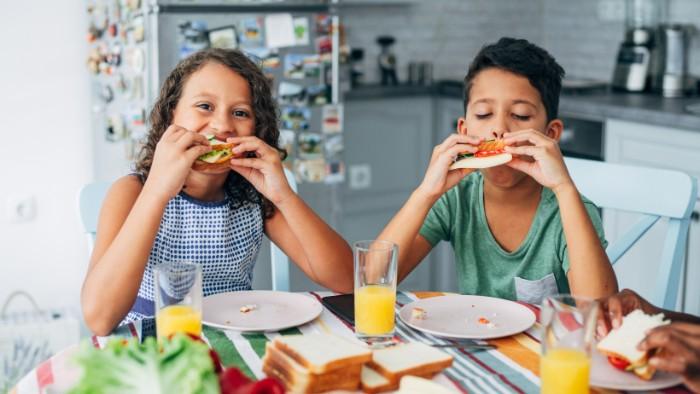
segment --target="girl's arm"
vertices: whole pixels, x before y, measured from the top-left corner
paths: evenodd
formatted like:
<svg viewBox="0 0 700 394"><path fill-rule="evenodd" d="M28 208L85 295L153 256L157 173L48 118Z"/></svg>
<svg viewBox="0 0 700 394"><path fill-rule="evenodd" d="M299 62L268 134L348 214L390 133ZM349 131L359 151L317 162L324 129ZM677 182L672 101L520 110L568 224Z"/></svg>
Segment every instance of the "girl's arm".
<svg viewBox="0 0 700 394"><path fill-rule="evenodd" d="M521 156L529 156L533 160L526 160L516 156L508 165L529 175L542 185L551 189L554 193L558 201L563 229L567 244L570 267L568 274L568 280L572 294L598 298L608 296L617 292L617 283L615 275L578 192L566 168L556 140L534 130L525 130L505 134L506 151Z"/></svg>
<svg viewBox="0 0 700 394"><path fill-rule="evenodd" d="M278 151L255 136L230 138L226 141L237 143L232 153L239 154L254 152L256 157L231 159L231 168L240 174L247 180L264 196L275 205L275 214L265 221L265 231L269 238L285 252L300 268L303 272L316 282L336 292L352 292L353 276L352 252L346 241L313 212L291 188L286 180Z"/></svg>
<svg viewBox="0 0 700 394"><path fill-rule="evenodd" d="M89 328L97 335L107 335L125 316L133 304L139 289L147 261L167 202L180 191L195 159L211 149L203 136L171 124L157 145L148 179L143 187L136 177L125 177L117 181L108 193L101 209L95 246L81 292L81 304L85 320Z"/></svg>

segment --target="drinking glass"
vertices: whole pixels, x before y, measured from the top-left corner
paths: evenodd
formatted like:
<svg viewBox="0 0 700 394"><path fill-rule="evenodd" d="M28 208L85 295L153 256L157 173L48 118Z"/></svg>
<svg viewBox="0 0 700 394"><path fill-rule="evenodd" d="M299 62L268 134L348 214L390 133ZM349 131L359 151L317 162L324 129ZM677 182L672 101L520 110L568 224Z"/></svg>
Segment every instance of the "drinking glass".
<svg viewBox="0 0 700 394"><path fill-rule="evenodd" d="M378 240L356 241L353 248L354 260L354 303L355 331L357 337L374 347L382 347L391 343L394 334L395 324L395 313L398 249L397 245L391 242Z"/></svg>
<svg viewBox="0 0 700 394"><path fill-rule="evenodd" d="M598 311L598 305L597 301L583 297L567 295L558 295L545 298L541 311L540 320L543 331L541 344L542 354L540 363L541 393L546 394L554 393L589 394L589 385L591 358L591 354Z"/></svg>
<svg viewBox="0 0 700 394"><path fill-rule="evenodd" d="M154 275L156 318L156 332L158 338L166 338L177 332L189 333L200 336L202 328L202 278L201 267L195 263L178 261L160 264L155 268Z"/></svg>

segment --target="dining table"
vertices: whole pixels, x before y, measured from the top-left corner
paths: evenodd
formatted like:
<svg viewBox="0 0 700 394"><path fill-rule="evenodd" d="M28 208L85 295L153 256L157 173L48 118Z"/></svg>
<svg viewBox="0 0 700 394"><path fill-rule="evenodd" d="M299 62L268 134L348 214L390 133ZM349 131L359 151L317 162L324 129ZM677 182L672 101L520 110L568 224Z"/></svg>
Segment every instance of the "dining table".
<svg viewBox="0 0 700 394"><path fill-rule="evenodd" d="M440 349L453 357L453 365L436 376L432 380L458 393L540 393L539 363L540 359L540 326L537 322L526 331L508 337L484 340L493 349L476 351L458 347L441 347ZM321 333L329 333L348 338L355 338L353 326L325 307L316 319L300 326L276 332L243 332L210 327L205 325L202 333L205 340L218 354L225 367L236 367L252 378L261 379L265 377L261 367L266 343L281 335ZM61 351L39 365L19 381L9 394L65 393L77 382L80 376L80 369L72 361L79 348L79 343ZM155 334L153 319L121 325L108 337L93 336L90 340L93 346L101 348L113 337L142 338ZM412 329L397 317L396 322L395 340L405 342L419 341L430 344L444 344L446 339ZM449 294L441 292L417 292L398 291L396 301L396 310L413 301ZM689 393L682 385L653 392L670 394ZM303 293L320 301L322 297L336 293L311 291ZM619 391L591 387L591 393L608 394L623 393ZM520 302L534 313L539 321L539 306Z"/></svg>

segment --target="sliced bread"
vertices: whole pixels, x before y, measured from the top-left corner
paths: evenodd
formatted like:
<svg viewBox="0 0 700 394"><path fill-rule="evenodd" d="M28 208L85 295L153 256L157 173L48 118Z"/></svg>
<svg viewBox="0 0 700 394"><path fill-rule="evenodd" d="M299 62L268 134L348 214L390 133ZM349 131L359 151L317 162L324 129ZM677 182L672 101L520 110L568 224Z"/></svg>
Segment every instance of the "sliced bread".
<svg viewBox="0 0 700 394"><path fill-rule="evenodd" d="M272 345L286 354L311 373L320 374L337 369L367 362L372 359L372 351L366 347L334 335L326 334L309 334L307 335L295 335L279 336L273 340Z"/></svg>
<svg viewBox="0 0 700 394"><path fill-rule="evenodd" d="M424 377L429 377L451 366L453 357L441 351L423 343L416 342L412 342L373 351L372 361L369 364L370 367L393 383L398 383L401 377L405 375L412 375Z"/></svg>

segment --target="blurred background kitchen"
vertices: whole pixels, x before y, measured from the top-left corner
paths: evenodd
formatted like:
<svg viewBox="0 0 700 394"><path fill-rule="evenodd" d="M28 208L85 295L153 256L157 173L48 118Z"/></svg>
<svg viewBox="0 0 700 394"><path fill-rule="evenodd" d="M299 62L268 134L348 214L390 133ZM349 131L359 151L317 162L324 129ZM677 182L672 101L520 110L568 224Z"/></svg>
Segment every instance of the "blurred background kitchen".
<svg viewBox="0 0 700 394"><path fill-rule="evenodd" d="M2 190L0 200L0 303L18 289L30 295L41 310L54 312L70 332L79 320L79 292L88 261L87 242L77 214L77 192L87 182L112 179L127 172L140 138L146 133L149 109L161 81L179 59L197 49L209 46L239 47L259 61L273 81L280 105L284 143L292 154L286 165L297 174L300 195L350 242L375 237L421 180L433 146L455 130L457 116L463 115L462 82L468 64L481 46L506 35L528 39L550 51L568 72L559 108L566 126L560 145L567 156L679 169L700 177L700 34L700 0L349 0L327 1L169 0L69 0L44 2L2 1L0 12L5 17L0 29L0 123L6 139L0 146ZM636 288L645 296L664 232L662 224L615 266L622 287ZM456 290L450 245L440 245L401 286L413 290ZM697 207L691 226L680 308L700 315L700 226ZM256 267L255 288L270 288L269 249L263 248ZM607 233L612 239L636 218L632 215L603 214ZM317 288L292 266L292 291ZM34 309L25 296L12 299L7 313ZM334 18L341 28L332 29Z"/></svg>

